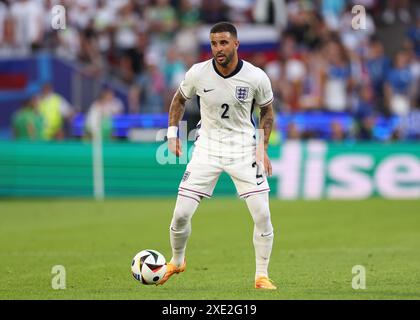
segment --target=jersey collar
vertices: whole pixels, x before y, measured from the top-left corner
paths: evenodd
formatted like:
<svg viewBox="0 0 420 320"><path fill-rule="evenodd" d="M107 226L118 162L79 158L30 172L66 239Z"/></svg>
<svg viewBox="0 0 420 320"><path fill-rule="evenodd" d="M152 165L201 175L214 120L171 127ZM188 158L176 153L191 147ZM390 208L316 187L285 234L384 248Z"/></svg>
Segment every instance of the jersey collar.
<svg viewBox="0 0 420 320"><path fill-rule="evenodd" d="M235 69L229 75L225 76L219 72L216 66L216 63L214 59L212 61L213 67L216 73L220 76L225 79L232 77L238 73L242 68L243 64L243 61L240 59L239 58L238 63Z"/></svg>

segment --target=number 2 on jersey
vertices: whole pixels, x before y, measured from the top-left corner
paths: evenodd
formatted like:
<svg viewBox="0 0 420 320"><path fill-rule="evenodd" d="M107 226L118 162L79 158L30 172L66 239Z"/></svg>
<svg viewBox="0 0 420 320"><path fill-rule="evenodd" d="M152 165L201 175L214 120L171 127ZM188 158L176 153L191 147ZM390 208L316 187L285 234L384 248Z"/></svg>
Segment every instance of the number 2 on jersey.
<svg viewBox="0 0 420 320"><path fill-rule="evenodd" d="M229 110L229 106L228 104L224 104L220 107L223 109L224 109L224 110L221 116L222 119L229 119L228 110Z"/></svg>

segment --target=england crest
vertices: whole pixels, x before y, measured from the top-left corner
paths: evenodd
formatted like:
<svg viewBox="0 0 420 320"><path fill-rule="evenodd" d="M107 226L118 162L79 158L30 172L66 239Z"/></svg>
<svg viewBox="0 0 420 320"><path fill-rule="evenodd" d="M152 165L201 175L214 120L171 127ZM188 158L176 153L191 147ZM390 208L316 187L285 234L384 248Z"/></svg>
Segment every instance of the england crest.
<svg viewBox="0 0 420 320"><path fill-rule="evenodd" d="M190 174L190 172L189 171L185 171L184 176L183 174L182 182L184 182L189 178Z"/></svg>
<svg viewBox="0 0 420 320"><path fill-rule="evenodd" d="M248 98L249 87L245 87L237 86L236 89L236 97L239 101L243 102L244 101Z"/></svg>

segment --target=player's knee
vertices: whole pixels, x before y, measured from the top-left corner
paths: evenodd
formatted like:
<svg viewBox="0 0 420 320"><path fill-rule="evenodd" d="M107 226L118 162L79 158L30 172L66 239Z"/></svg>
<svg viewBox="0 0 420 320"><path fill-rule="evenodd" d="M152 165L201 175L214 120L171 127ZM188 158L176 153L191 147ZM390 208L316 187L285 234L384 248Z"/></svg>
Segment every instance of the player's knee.
<svg viewBox="0 0 420 320"><path fill-rule="evenodd" d="M268 224L270 224L271 226L270 219L270 211L268 205L262 204L260 204L260 205L256 207L254 212L253 213L254 222L257 227L260 226L264 226Z"/></svg>
<svg viewBox="0 0 420 320"><path fill-rule="evenodd" d="M180 208L176 207L174 211L172 224L177 227L186 225L190 220L192 216L192 212L186 208Z"/></svg>

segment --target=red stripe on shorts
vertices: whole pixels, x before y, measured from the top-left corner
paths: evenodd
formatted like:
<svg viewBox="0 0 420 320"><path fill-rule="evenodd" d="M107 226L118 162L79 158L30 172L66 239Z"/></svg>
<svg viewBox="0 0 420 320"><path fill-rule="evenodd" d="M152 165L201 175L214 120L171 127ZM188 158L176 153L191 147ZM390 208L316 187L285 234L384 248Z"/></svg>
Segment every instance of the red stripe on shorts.
<svg viewBox="0 0 420 320"><path fill-rule="evenodd" d="M240 195L240 197L241 197L252 194L260 193L270 191L270 190L268 187L267 189L257 190L245 193Z"/></svg>

